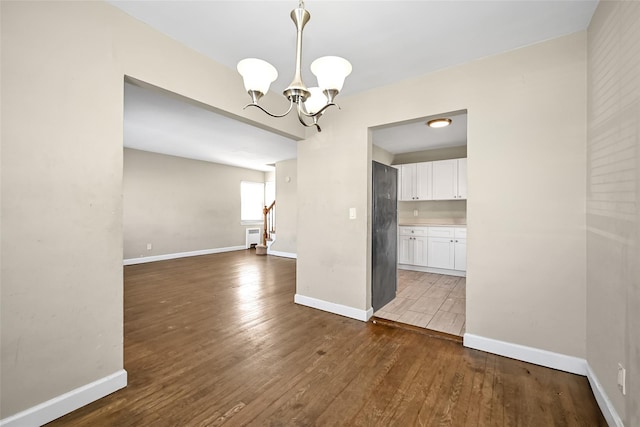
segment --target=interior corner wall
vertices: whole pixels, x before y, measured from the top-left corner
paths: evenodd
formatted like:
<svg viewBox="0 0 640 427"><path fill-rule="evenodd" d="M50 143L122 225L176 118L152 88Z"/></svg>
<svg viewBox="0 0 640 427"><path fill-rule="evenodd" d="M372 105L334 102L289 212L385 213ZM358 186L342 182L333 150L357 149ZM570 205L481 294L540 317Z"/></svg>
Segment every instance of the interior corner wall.
<svg viewBox="0 0 640 427"><path fill-rule="evenodd" d="M371 144L367 130L374 127L451 111L468 110L468 193L467 208L468 242L467 299L467 333L580 358L585 358L586 291L585 180L586 146L586 31L566 36L342 99L340 112L326 112L322 133L311 136L298 148L299 206L297 292L305 296L362 310L371 308L370 283L367 272L370 267L370 178ZM316 239L319 224L331 233L333 239ZM348 219L350 207L356 207L357 219Z"/></svg>
<svg viewBox="0 0 640 427"><path fill-rule="evenodd" d="M640 252L639 224L640 176L638 167L640 152L640 43L640 2L600 1L588 30L588 106L587 225L588 268L587 273L587 362L626 426L640 426ZM627 389L624 397L617 386L618 362L626 368Z"/></svg>
<svg viewBox="0 0 640 427"><path fill-rule="evenodd" d="M467 158L467 145L453 147L436 149L405 153L398 154L394 156L394 165L402 164L434 161L461 158Z"/></svg>
<svg viewBox="0 0 640 427"><path fill-rule="evenodd" d="M249 226L240 224L240 181L265 182L265 172L130 149L124 149L123 204L124 259L206 250L220 250L244 247L246 242L245 229ZM147 243L151 243L152 248L147 250Z"/></svg>
<svg viewBox="0 0 640 427"><path fill-rule="evenodd" d="M377 146L373 145L372 148L372 160L387 165L391 165L394 159L394 155L391 153Z"/></svg>
<svg viewBox="0 0 640 427"><path fill-rule="evenodd" d="M297 226L298 222L297 191L298 186L297 169L297 162L296 158L276 163L275 179L276 185L276 239L269 250L290 255L297 255Z"/></svg>
<svg viewBox="0 0 640 427"><path fill-rule="evenodd" d="M242 100L246 93L237 73L163 35L105 2L30 1L1 1L2 156L1 161L1 313L0 420L123 370L123 243L122 236L123 104L125 75L209 105L214 110L297 139L305 138L296 118L275 120L257 111L242 111ZM286 108L279 95L271 94L262 99L275 110Z"/></svg>

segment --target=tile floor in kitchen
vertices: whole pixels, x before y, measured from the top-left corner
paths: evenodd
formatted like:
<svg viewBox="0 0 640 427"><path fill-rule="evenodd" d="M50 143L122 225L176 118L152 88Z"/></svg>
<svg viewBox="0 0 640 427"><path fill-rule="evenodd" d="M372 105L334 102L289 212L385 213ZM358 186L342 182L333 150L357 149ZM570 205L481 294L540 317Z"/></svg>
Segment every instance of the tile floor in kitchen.
<svg viewBox="0 0 640 427"><path fill-rule="evenodd" d="M463 336L465 329L465 314L466 278L453 276L404 270L398 270L398 289L396 298L374 313L377 317L459 336Z"/></svg>

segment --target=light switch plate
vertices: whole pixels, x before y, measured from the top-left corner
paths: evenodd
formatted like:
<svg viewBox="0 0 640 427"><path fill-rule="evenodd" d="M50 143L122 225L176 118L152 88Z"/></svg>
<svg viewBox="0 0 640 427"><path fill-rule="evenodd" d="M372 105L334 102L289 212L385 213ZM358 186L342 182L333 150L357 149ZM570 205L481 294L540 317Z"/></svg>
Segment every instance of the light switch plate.
<svg viewBox="0 0 640 427"><path fill-rule="evenodd" d="M356 219L356 208L350 208L349 211L349 219Z"/></svg>
<svg viewBox="0 0 640 427"><path fill-rule="evenodd" d="M626 370L620 362L618 365L618 374L617 379L618 387L622 394L626 396Z"/></svg>

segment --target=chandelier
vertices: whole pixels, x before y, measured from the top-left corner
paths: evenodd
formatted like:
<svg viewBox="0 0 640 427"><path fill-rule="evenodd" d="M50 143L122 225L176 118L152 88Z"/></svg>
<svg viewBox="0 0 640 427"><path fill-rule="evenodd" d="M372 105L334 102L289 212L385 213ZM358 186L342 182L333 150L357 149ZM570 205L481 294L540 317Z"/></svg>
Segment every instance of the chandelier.
<svg viewBox="0 0 640 427"><path fill-rule="evenodd" d="M302 36L303 28L310 18L310 14L304 7L304 1L299 1L298 8L292 10L290 15L296 27L297 32L296 47L296 66L293 80L283 93L290 103L288 110L282 114L272 114L258 103L261 97L267 93L270 85L278 76L277 70L269 63L263 60L255 58L247 58L240 61L236 68L243 78L245 87L252 101L243 108L256 107L272 117L280 118L289 114L295 106L300 123L307 127L315 126L318 132L322 131L317 121L328 107L336 105L333 101L342 88L345 79L352 71L351 65L346 59L335 56L327 56L316 59L310 66L312 73L317 77L318 87L307 88L302 80L301 73L302 49ZM312 122L308 123L309 118Z"/></svg>

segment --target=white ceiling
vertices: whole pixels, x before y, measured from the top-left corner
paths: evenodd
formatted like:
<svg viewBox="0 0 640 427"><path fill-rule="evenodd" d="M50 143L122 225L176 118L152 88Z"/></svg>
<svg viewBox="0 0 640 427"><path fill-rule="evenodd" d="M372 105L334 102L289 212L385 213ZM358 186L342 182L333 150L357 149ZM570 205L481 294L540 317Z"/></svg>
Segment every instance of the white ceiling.
<svg viewBox="0 0 640 427"><path fill-rule="evenodd" d="M176 96L170 96L157 90L142 87L129 83L125 83L124 122L124 147L246 168L265 171L273 170L272 164L278 161L296 158L297 142L268 131L235 120L216 113Z"/></svg>
<svg viewBox="0 0 640 427"><path fill-rule="evenodd" d="M457 1L353 1L309 0L304 4L312 16L304 31L303 48L303 78L310 87L316 84L309 70L311 60L324 55L336 55L346 57L353 64L353 72L346 80L343 92L338 98L413 77L575 32L587 28L598 0L535 0L485 1L479 0ZM291 80L295 61L295 28L289 17L289 11L297 6L298 1L128 1L108 0L113 5L175 39L233 69L239 60L248 57L259 57L272 63L281 73L271 89L281 93ZM239 110L248 100L248 95L238 93ZM242 123L241 132L248 125Z"/></svg>
<svg viewBox="0 0 640 427"><path fill-rule="evenodd" d="M436 115L395 125L378 128L372 131L372 140L373 144L393 154L405 153L456 146L462 146L467 144L467 111ZM426 125L427 121L436 118L448 118L452 120L449 126L442 128L432 128Z"/></svg>

